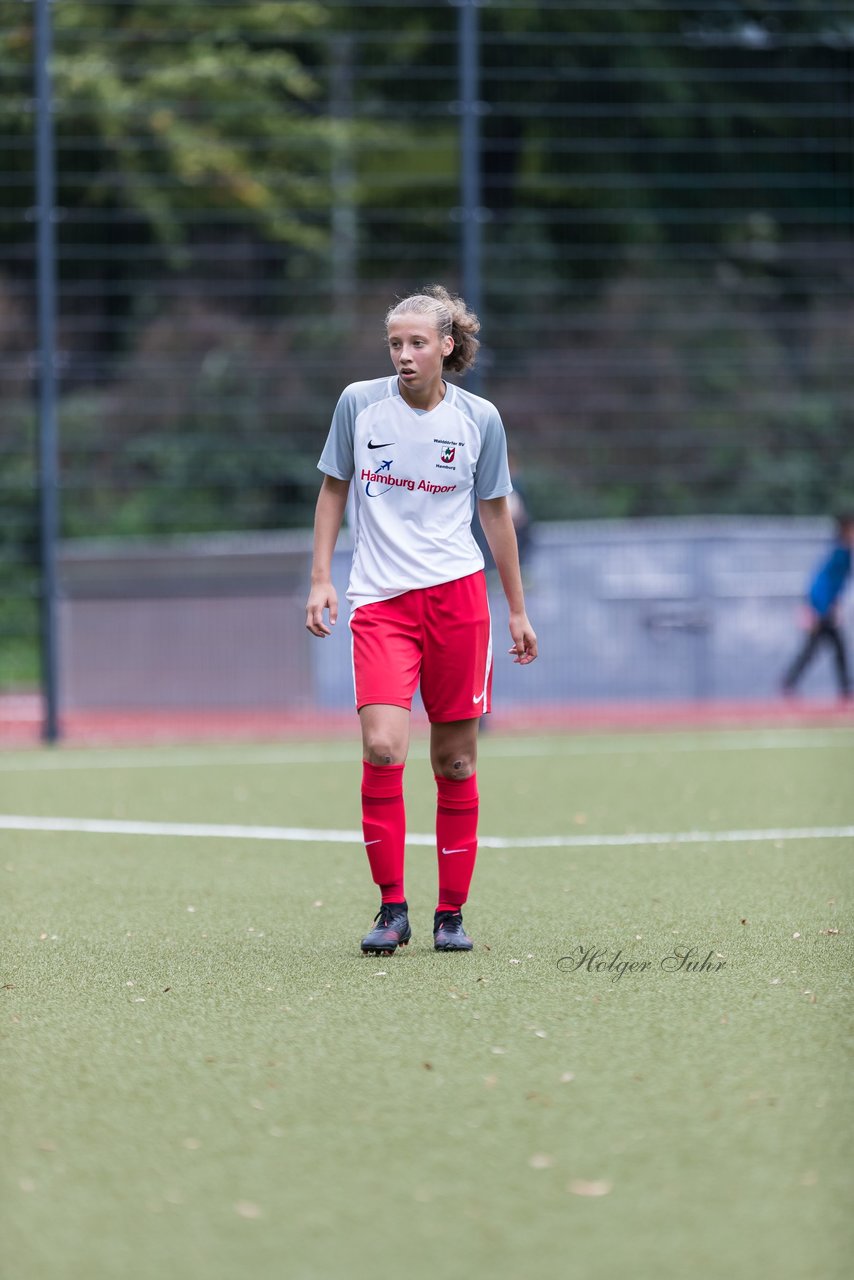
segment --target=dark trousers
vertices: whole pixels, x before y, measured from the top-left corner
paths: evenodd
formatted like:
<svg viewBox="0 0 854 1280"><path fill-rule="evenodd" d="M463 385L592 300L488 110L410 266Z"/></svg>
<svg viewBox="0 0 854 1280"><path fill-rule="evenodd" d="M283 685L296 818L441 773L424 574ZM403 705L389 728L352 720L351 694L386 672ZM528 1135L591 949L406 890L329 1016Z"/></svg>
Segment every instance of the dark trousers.
<svg viewBox="0 0 854 1280"><path fill-rule="evenodd" d="M834 651L835 666L840 695L851 696L851 685L844 637L840 628L831 617L826 616L819 619L810 629L800 650L785 675L783 681L783 688L787 691L793 690L803 673L814 657L823 642L829 643Z"/></svg>

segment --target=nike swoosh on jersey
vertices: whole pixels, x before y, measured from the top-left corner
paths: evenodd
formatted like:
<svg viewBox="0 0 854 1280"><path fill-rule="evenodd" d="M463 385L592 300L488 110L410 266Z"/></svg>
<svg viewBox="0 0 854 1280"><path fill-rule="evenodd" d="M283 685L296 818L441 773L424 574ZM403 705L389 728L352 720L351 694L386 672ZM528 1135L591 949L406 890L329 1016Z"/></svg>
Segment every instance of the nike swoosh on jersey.
<svg viewBox="0 0 854 1280"><path fill-rule="evenodd" d="M371 450L380 449L390 447L397 442L375 443L372 440L368 442L367 448Z"/></svg>
<svg viewBox="0 0 854 1280"><path fill-rule="evenodd" d="M442 854L444 855L467 852L468 851L468 847L449 849L442 847Z"/></svg>

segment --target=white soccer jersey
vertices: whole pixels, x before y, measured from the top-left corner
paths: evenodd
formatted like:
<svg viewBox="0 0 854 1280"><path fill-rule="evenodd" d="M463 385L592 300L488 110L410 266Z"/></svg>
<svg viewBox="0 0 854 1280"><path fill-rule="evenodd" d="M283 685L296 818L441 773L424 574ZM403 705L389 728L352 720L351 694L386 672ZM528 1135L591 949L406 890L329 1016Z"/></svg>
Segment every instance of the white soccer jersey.
<svg viewBox="0 0 854 1280"><path fill-rule="evenodd" d="M339 399L318 468L327 475L354 482L355 511L353 560L347 597L353 608L466 576L483 568L484 560L470 529L476 498L491 499L512 493L503 424L493 404L449 383L442 403L427 412L413 409L400 394L397 376L393 376L349 385Z"/></svg>

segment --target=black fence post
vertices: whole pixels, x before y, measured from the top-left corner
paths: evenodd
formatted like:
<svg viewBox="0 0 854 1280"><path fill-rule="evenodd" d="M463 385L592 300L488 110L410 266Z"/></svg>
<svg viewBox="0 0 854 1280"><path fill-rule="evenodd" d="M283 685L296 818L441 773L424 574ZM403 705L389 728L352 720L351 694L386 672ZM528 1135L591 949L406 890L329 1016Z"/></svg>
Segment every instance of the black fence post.
<svg viewBox="0 0 854 1280"><path fill-rule="evenodd" d="M38 341L38 409L41 593L41 681L43 705L42 736L46 742L56 742L60 737L59 714L56 565L59 509L57 410L55 181L55 161L52 89L50 63L52 51L50 0L36 0L35 50L36 134L35 141L36 163Z"/></svg>
<svg viewBox="0 0 854 1280"><path fill-rule="evenodd" d="M461 271L462 293L470 309L480 315L482 270L481 263L483 209L481 203L481 152L480 119L483 108L480 98L480 38L479 7L482 0L452 0L459 8L458 31L458 75L460 130L460 171ZM480 392L481 382L480 372L477 367L467 375L466 386L475 393Z"/></svg>

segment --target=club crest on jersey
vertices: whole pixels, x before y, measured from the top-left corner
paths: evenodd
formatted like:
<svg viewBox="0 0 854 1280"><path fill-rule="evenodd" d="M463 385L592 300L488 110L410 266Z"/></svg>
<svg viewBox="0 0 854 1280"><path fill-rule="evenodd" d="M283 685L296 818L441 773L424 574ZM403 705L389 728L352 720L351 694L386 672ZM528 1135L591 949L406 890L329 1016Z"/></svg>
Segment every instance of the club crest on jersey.
<svg viewBox="0 0 854 1280"><path fill-rule="evenodd" d="M441 452L441 461L446 464L453 462L455 455L455 448L450 446L445 446Z"/></svg>

